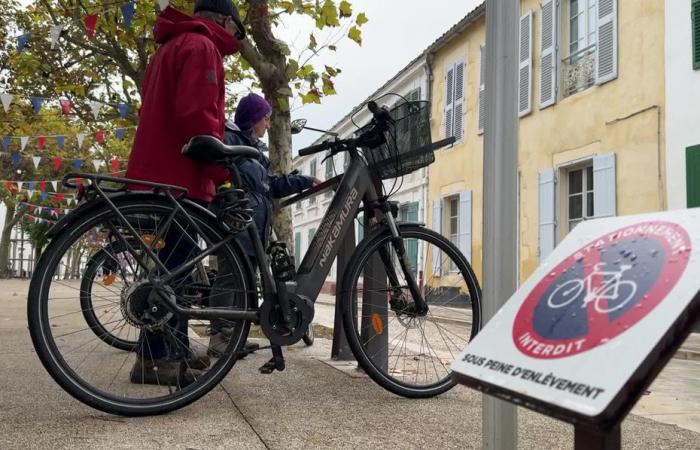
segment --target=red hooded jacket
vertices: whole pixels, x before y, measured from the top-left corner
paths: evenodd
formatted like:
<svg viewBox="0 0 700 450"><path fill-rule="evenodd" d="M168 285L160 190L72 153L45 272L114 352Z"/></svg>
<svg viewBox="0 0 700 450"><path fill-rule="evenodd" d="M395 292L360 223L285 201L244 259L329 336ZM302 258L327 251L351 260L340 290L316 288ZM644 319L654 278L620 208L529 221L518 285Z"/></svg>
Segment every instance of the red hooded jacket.
<svg viewBox="0 0 700 450"><path fill-rule="evenodd" d="M181 155L182 148L194 135L211 135L223 139L225 117L224 104L225 87L223 57L235 53L240 45L237 40L214 22L201 18L188 16L168 6L158 17L154 29L154 40L161 45L148 65L142 85L142 104L139 115L139 121L125 177L182 186L188 188L188 197L207 202L212 200L216 186L229 180L229 172L218 165L203 166Z"/></svg>

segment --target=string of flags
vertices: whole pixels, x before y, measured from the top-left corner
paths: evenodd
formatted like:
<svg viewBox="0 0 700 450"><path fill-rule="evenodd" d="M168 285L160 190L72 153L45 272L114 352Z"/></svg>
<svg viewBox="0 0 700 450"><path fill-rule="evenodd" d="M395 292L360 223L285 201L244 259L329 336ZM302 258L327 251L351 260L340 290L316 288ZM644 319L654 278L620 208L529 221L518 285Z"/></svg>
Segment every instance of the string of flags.
<svg viewBox="0 0 700 450"><path fill-rule="evenodd" d="M51 102L56 101L61 115L66 116L70 115L75 105L75 101L66 95L61 95L57 98L41 96L29 96L28 100L32 107L32 109L35 114L39 113L45 104ZM120 118L126 118L133 107L128 103L124 102L112 103L95 100L90 100L89 107L94 119L97 120L104 107L114 108ZM21 96L6 91L0 92L0 102L5 113L8 113L13 103L18 104L17 99ZM71 85L56 87L56 90L63 89L59 92L65 92L69 90L73 92L77 90L75 86ZM78 91L85 95L84 88Z"/></svg>
<svg viewBox="0 0 700 450"><path fill-rule="evenodd" d="M99 13L93 13L82 16L80 21L89 40L93 40L100 17ZM131 26L135 11L135 1L123 3L118 6L121 12L124 28L130 28ZM56 24L50 27L49 34L51 49L53 49L61 36L61 32L71 23L75 20L64 23ZM22 53L29 43L31 39L35 37L32 32L25 32L17 37L17 52ZM158 0L159 6L162 12L169 4L169 0ZM103 8L102 12L104 13L117 8L111 7L109 8Z"/></svg>
<svg viewBox="0 0 700 450"><path fill-rule="evenodd" d="M43 150L51 138L55 141L56 148L63 149L66 144L66 140L69 136L64 134L56 135L46 135L26 136L19 136L3 135L1 142L3 151L9 151L15 141L18 145L20 151L25 151L30 141L34 142L35 145L38 150ZM98 130L93 133L76 133L74 137L78 149L82 148L88 135L93 138L93 142L101 145L105 143L107 137L113 133L114 137L120 141L124 140L127 131L136 129L136 126L122 127L117 128L113 131L105 130Z"/></svg>
<svg viewBox="0 0 700 450"><path fill-rule="evenodd" d="M26 211L23 215L28 219L40 224L45 223L53 224L72 211L72 209L66 208L57 208L32 204L25 202L19 203L24 207Z"/></svg>
<svg viewBox="0 0 700 450"><path fill-rule="evenodd" d="M62 158L57 156L49 157L36 156L30 156L35 169L38 169L41 162L45 160L51 164L53 169L57 171L67 164L71 164L76 170L80 170L84 168L84 164L89 161L94 169L95 172L99 172L102 167L108 165L110 170L114 174L119 172L120 164L126 161L113 158L108 160L96 158L95 159L69 158ZM15 153L11 153L11 163L14 167L18 167L21 163L22 155Z"/></svg>

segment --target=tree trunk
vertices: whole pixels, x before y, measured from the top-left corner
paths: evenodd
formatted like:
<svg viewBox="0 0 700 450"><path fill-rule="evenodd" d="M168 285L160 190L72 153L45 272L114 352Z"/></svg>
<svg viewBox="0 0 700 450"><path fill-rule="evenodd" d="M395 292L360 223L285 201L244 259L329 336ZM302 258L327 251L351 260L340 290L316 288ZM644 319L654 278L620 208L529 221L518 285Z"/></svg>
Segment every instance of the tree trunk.
<svg viewBox="0 0 700 450"><path fill-rule="evenodd" d="M273 107L271 118L269 134L269 143L270 150L269 155L272 165L274 171L285 174L291 172L291 151L292 147L290 114L289 110L281 111L276 105L278 104L277 95L270 95L266 93L268 100ZM288 248L292 249L293 235L291 209L287 207L282 209L279 206L280 202L275 201L275 211L273 219L273 225L278 241L285 242ZM285 102L288 99L284 97Z"/></svg>
<svg viewBox="0 0 700 450"><path fill-rule="evenodd" d="M20 208L19 210L13 205L11 206L6 203L7 212L6 214L5 221L0 238L0 278L9 278L12 274L9 265L9 255L11 234L13 227L22 219L22 212Z"/></svg>

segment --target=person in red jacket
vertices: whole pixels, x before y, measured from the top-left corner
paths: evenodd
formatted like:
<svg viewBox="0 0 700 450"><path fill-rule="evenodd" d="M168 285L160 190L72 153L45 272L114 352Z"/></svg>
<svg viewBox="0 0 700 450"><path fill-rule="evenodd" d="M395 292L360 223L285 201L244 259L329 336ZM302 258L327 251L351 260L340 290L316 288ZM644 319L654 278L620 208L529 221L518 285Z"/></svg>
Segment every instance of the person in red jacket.
<svg viewBox="0 0 700 450"><path fill-rule="evenodd" d="M158 16L154 29L154 39L160 46L149 63L142 84L142 104L139 114L139 122L126 173L127 178L177 185L187 188L189 198L205 203L212 202L217 186L229 181L230 175L226 169L217 165L201 165L181 155L181 149L195 135L208 135L223 139L225 116L225 84L223 58L236 52L240 46L238 38L243 38L234 22L240 23L237 10L230 0L196 0L193 17L168 7ZM183 359L189 368L206 368L209 364L205 356L199 357L190 350L187 335L187 320L174 317L167 323L168 333L143 331L140 336L136 362L129 375L133 383L179 385L189 383L181 368ZM192 239L184 239L181 232L168 232L165 237L165 247L158 254L168 269L176 267L187 261L197 241L195 234L186 229ZM179 336L176 343L168 341L166 334ZM131 186L133 190L148 189L144 187Z"/></svg>

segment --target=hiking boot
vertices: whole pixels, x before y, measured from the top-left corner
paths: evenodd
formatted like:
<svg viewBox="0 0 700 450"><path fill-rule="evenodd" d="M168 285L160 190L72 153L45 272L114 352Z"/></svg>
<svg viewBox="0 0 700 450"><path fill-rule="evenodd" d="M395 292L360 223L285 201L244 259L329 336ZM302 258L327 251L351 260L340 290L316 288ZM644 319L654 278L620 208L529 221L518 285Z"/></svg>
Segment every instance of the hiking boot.
<svg viewBox="0 0 700 450"><path fill-rule="evenodd" d="M146 360L138 357L130 373L130 382L137 384L145 384L175 386L185 387L195 381L197 377L201 375L200 371L192 369L187 369L186 365L181 361L173 361L165 359L150 359Z"/></svg>

